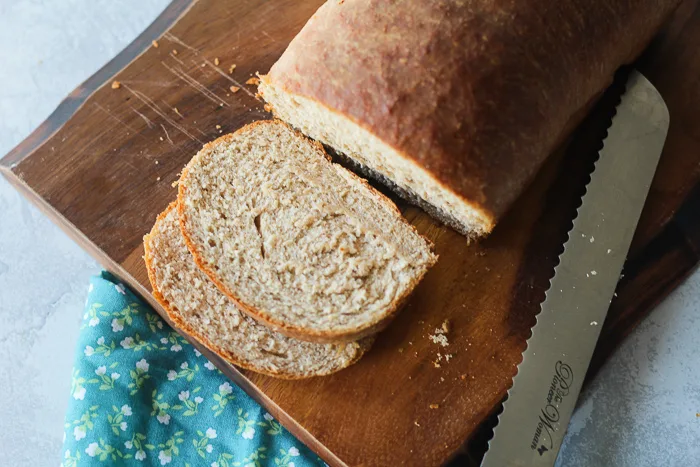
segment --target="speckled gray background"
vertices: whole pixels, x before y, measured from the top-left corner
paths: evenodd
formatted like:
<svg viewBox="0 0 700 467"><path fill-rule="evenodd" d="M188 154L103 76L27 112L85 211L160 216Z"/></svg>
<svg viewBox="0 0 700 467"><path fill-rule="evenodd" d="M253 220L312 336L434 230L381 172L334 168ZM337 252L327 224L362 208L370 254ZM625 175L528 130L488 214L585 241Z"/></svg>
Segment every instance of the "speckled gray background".
<svg viewBox="0 0 700 467"><path fill-rule="evenodd" d="M0 466L54 466L60 463L63 414L67 405L74 346L89 276L98 272L100 266L0 178ZM558 466L700 466L700 368L700 273L696 273L670 297L628 339L582 397L559 460ZM0 156L10 150L48 116L61 99L135 38L169 2L165 0L0 0Z"/></svg>

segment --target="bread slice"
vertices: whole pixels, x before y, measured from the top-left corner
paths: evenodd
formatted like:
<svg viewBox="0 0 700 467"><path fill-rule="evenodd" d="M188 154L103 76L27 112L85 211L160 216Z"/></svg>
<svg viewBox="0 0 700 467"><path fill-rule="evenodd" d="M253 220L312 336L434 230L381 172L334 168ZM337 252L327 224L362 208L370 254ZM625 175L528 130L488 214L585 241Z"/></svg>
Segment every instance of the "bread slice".
<svg viewBox="0 0 700 467"><path fill-rule="evenodd" d="M611 1L607 0L511 0L433 1L407 0L402 2L349 0L325 2L304 26L266 76L261 77L259 92L277 117L348 157L364 172L384 181L399 193L471 238L487 235L535 175L546 159L582 118L592 99L611 83L617 67L636 58L680 0Z"/></svg>
<svg viewBox="0 0 700 467"><path fill-rule="evenodd" d="M196 262L223 291L251 316L290 336L317 342L335 342L355 340L376 332L387 324L436 259L427 240L420 236L402 217L395 205L357 176L330 161L320 144L312 142L279 121L262 121L247 126L206 145L185 168L179 182L178 207L182 232Z"/></svg>
<svg viewBox="0 0 700 467"><path fill-rule="evenodd" d="M205 274L198 269L186 246L180 230L176 206L173 202L158 218L151 232L144 238L145 258L154 297L163 307L172 321L181 329L203 343L210 349L235 365L272 376L294 379L325 375L338 371L356 362L370 346L373 338L366 338L361 341L343 344L320 344L301 341L274 332L238 310L234 303L218 290Z"/></svg>

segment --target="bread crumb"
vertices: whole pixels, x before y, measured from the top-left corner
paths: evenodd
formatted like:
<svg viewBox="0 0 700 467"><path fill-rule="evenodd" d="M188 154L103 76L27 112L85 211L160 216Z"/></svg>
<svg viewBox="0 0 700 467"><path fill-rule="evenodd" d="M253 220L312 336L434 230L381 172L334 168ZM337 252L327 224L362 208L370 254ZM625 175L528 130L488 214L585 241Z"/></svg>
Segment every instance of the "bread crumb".
<svg viewBox="0 0 700 467"><path fill-rule="evenodd" d="M450 328L450 323L447 319L443 321L442 326L442 330L445 334L449 332Z"/></svg>
<svg viewBox="0 0 700 467"><path fill-rule="evenodd" d="M111 84L111 88L114 89L119 89L121 87L121 83L120 82L115 80Z"/></svg>
<svg viewBox="0 0 700 467"><path fill-rule="evenodd" d="M232 64L232 66L231 64L228 71L230 75L231 74L232 74L236 67L236 64Z"/></svg>
<svg viewBox="0 0 700 467"><path fill-rule="evenodd" d="M161 177L157 177L156 180L156 181L160 181L161 179Z"/></svg>
<svg viewBox="0 0 700 467"><path fill-rule="evenodd" d="M613 251L611 249L607 249L607 254L609 254Z"/></svg>
<svg viewBox="0 0 700 467"><path fill-rule="evenodd" d="M594 243L594 238L592 235L589 240L591 242L589 243Z"/></svg>
<svg viewBox="0 0 700 467"><path fill-rule="evenodd" d="M158 165L159 163L158 159L157 161L156 159L155 164Z"/></svg>
<svg viewBox="0 0 700 467"><path fill-rule="evenodd" d="M214 60L214 63L217 67L220 63L220 62L217 56Z"/></svg>
<svg viewBox="0 0 700 467"><path fill-rule="evenodd" d="M466 374L462 374L460 377L461 380L466 380Z"/></svg>
<svg viewBox="0 0 700 467"><path fill-rule="evenodd" d="M700 412L698 412L697 414L696 412L696 417L699 417L700 419Z"/></svg>
<svg viewBox="0 0 700 467"><path fill-rule="evenodd" d="M446 354L445 357L445 361L448 362L449 362L449 360L454 356L451 354Z"/></svg>
<svg viewBox="0 0 700 467"><path fill-rule="evenodd" d="M404 349L402 348L400 348L398 349L399 353L403 353Z"/></svg>
<svg viewBox="0 0 700 467"><path fill-rule="evenodd" d="M163 137L161 137L163 136L159 137L160 141L164 141Z"/></svg>
<svg viewBox="0 0 700 467"><path fill-rule="evenodd" d="M591 273L593 276L597 275L597 271L593 270L592 269Z"/></svg>
<svg viewBox="0 0 700 467"><path fill-rule="evenodd" d="M433 363L434 367L437 368L441 368L441 365L436 361L434 362Z"/></svg>
<svg viewBox="0 0 700 467"><path fill-rule="evenodd" d="M444 347L448 346L449 344L447 337L436 329L436 334L429 336L430 340L434 343Z"/></svg>
<svg viewBox="0 0 700 467"><path fill-rule="evenodd" d="M264 106L264 110L268 112L272 112L273 108L269 104L265 104Z"/></svg>
<svg viewBox="0 0 700 467"><path fill-rule="evenodd" d="M255 77L252 77L248 79L245 84L252 85L256 85L256 87L259 83L259 78Z"/></svg>
<svg viewBox="0 0 700 467"><path fill-rule="evenodd" d="M439 405L437 404L430 404L429 407L431 409L438 409L439 407Z"/></svg>
<svg viewBox="0 0 700 467"><path fill-rule="evenodd" d="M240 89L239 87L235 86L231 85L233 86L229 86L231 87L229 88L232 93L235 93L239 91Z"/></svg>
<svg viewBox="0 0 700 467"><path fill-rule="evenodd" d="M177 187L179 184L179 179L176 179L176 180L172 182L171 186L173 187Z"/></svg>
<svg viewBox="0 0 700 467"><path fill-rule="evenodd" d="M180 111L176 108L178 107L174 107L173 109L176 114L183 118L185 117L179 112Z"/></svg>
<svg viewBox="0 0 700 467"><path fill-rule="evenodd" d="M159 46L158 42L155 40L152 41L152 45L154 48L158 48Z"/></svg>
<svg viewBox="0 0 700 467"><path fill-rule="evenodd" d="M172 52L173 55L177 55L178 53L177 49L173 49Z"/></svg>
<svg viewBox="0 0 700 467"><path fill-rule="evenodd" d="M442 378L441 376L440 381L443 382L445 381L443 376Z"/></svg>
<svg viewBox="0 0 700 467"><path fill-rule="evenodd" d="M215 125L215 128L218 129L216 130L221 129L221 125L217 125L219 124Z"/></svg>
<svg viewBox="0 0 700 467"><path fill-rule="evenodd" d="M414 421L414 425L418 427L422 426L416 421Z"/></svg>

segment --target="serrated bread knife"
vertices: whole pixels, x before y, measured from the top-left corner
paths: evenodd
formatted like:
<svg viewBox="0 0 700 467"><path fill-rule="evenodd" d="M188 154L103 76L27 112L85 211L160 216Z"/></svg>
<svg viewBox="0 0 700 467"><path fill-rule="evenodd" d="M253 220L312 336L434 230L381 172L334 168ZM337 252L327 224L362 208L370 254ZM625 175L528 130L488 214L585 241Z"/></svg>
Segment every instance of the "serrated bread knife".
<svg viewBox="0 0 700 467"><path fill-rule="evenodd" d="M664 145L669 123L667 107L658 92L647 79L637 72L631 73L589 183L548 290L510 391L481 467L537 466L541 467L554 465L604 321Z"/></svg>

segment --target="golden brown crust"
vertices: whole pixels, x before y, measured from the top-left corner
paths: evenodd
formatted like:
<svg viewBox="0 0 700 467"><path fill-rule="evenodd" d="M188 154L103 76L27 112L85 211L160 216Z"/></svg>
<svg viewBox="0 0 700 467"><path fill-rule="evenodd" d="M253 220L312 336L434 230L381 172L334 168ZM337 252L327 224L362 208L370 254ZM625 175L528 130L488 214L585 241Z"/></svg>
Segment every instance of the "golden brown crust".
<svg viewBox="0 0 700 467"><path fill-rule="evenodd" d="M254 366L240 360L236 355L212 342L206 337L196 331L177 313L176 309L162 294L158 288L148 240L153 233L153 230L144 237L144 258L150 283L153 289L152 294L158 303L162 306L168 317L175 326L204 345L211 351L233 365L259 373L278 378L291 380L328 375L341 369L326 373L318 373L310 375L302 375L280 371L276 372ZM357 343L359 348L354 358L348 363L346 367L357 362L371 346L373 339ZM166 209L158 215L155 224L157 224L169 214L171 210L177 208L177 201L170 203Z"/></svg>
<svg viewBox="0 0 700 467"><path fill-rule="evenodd" d="M303 28L265 78L281 90L309 98L355 122L431 174L434 179L494 221L501 217L570 128L569 122L598 92L609 84L617 67L634 59L678 4L680 0L557 0L504 0L387 2L383 0L350 0L325 3Z"/></svg>
<svg viewBox="0 0 700 467"><path fill-rule="evenodd" d="M215 271L205 261L194 243L187 229L187 215L185 211L183 201L186 196L187 188L186 182L189 168L198 156L197 156L184 168L178 184L178 198L177 207L180 226L185 242L197 265L223 293L237 305L239 309L258 321L280 333L291 337L310 342L323 343L339 343L356 341L377 333L386 327L396 315L415 287L422 279L429 267L433 265L437 258L406 288L406 292L395 300L392 306L385 313L361 328L357 328L353 331L335 332L324 332L292 325L278 320L261 310L244 302L229 288L219 279ZM242 128L231 134L223 136L204 146L203 150L211 149L215 145L227 143L236 135L249 130L258 125L271 124L285 124L277 120L265 120L255 122ZM386 204L398 213L401 221L412 227L415 232L415 227L405 221L394 203L370 186L370 192L381 202ZM316 143L316 148L323 153L326 158L330 159L320 143ZM368 186L367 182L353 174L352 175ZM297 132L302 138L306 137ZM431 241L427 243L432 246Z"/></svg>

